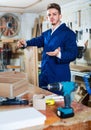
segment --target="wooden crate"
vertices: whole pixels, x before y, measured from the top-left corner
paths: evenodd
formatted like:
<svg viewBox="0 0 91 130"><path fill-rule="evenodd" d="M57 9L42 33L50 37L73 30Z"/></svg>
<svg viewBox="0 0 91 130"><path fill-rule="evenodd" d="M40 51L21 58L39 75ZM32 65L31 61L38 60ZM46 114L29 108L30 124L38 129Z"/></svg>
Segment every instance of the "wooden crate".
<svg viewBox="0 0 91 130"><path fill-rule="evenodd" d="M29 92L29 83L25 73L17 72L1 72L0 75L0 96L5 97L11 97L22 96Z"/></svg>
<svg viewBox="0 0 91 130"><path fill-rule="evenodd" d="M12 79L8 78L0 78L0 96L5 97L12 97L21 96L27 93L28 93L28 87L29 85L27 80L25 79L18 79L10 78Z"/></svg>

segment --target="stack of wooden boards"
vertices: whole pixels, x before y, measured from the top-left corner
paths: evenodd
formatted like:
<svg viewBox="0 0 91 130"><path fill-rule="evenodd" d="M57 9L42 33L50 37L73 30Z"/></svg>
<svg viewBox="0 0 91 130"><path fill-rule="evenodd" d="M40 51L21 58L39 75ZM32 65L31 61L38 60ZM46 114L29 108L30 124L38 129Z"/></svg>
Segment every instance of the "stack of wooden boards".
<svg viewBox="0 0 91 130"><path fill-rule="evenodd" d="M5 97L11 97L22 96L29 92L29 89L28 91L29 87L29 84L27 76L27 74L23 72L17 72L13 71L11 72L0 72L0 96Z"/></svg>

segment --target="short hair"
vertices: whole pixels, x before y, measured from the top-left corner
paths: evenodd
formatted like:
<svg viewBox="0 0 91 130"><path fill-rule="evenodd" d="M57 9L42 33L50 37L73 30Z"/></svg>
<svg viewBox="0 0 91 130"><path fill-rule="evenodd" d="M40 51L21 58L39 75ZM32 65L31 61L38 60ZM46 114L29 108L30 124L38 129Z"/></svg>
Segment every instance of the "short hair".
<svg viewBox="0 0 91 130"><path fill-rule="evenodd" d="M61 8L58 4L54 3L51 3L47 6L47 10L53 8L57 9L60 15L61 13Z"/></svg>

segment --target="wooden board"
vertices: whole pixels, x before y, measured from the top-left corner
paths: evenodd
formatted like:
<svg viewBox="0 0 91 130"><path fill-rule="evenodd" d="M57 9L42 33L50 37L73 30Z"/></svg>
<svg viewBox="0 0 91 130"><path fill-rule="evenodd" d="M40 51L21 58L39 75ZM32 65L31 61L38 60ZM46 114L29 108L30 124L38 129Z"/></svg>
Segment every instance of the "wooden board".
<svg viewBox="0 0 91 130"><path fill-rule="evenodd" d="M4 77L8 78L21 79L28 79L28 77L27 73L21 72L12 71L9 71L5 72L0 72L0 77L4 78L2 77L6 78Z"/></svg>
<svg viewBox="0 0 91 130"><path fill-rule="evenodd" d="M72 65L72 63L70 66L71 70L76 71L83 72L87 72L91 71L91 67L90 66L86 66L74 65L76 64Z"/></svg>
<svg viewBox="0 0 91 130"><path fill-rule="evenodd" d="M24 50L25 60L24 59L25 63L25 71L28 75L29 82L34 85L37 86L38 86L38 54L37 47L28 47L28 48Z"/></svg>
<svg viewBox="0 0 91 130"><path fill-rule="evenodd" d="M14 39L2 39L2 43L14 43Z"/></svg>

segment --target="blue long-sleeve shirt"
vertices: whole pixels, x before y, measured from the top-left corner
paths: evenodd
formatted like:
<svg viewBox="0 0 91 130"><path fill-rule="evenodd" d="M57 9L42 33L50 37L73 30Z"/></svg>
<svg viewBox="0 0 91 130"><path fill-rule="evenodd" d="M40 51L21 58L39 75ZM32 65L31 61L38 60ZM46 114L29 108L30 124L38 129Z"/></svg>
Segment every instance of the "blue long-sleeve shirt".
<svg viewBox="0 0 91 130"><path fill-rule="evenodd" d="M42 54L41 72L39 79L39 86L45 86L49 84L50 83L65 81L70 81L71 77L70 70L69 66L70 62L75 60L77 55L77 49L76 38L76 34L71 30L63 23L54 31L52 35L51 36L51 32L52 30L50 29L42 33L40 37L34 38L30 40L26 41L28 47L29 46L37 46L38 48L42 47L44 48ZM61 49L61 59L55 56L48 56L46 53L46 52L51 51L53 51L58 48L59 46Z"/></svg>

